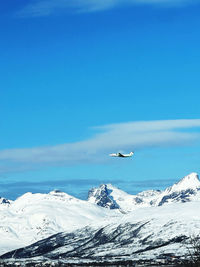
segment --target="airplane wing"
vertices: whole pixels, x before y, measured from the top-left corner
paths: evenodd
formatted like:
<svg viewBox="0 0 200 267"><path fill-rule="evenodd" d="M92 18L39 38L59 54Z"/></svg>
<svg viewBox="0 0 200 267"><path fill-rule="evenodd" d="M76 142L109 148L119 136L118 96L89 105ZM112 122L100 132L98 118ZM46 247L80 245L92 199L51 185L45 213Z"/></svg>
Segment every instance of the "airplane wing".
<svg viewBox="0 0 200 267"><path fill-rule="evenodd" d="M118 157L124 157L124 155L120 153L118 153Z"/></svg>

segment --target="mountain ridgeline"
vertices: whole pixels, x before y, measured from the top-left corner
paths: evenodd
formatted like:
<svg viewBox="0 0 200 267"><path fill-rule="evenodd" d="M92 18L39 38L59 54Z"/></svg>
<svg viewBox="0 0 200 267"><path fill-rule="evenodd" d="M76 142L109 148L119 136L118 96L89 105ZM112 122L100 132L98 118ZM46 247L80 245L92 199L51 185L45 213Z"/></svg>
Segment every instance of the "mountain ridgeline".
<svg viewBox="0 0 200 267"><path fill-rule="evenodd" d="M188 248L182 244L192 235L200 235L200 213L196 211L200 210L200 182L197 173L191 173L183 178L178 182L162 191L158 190L152 190L144 191L135 195L128 194L110 184L104 184L90 190L86 201L78 199L63 192L53 191L48 194L37 194L27 193L13 201L2 199L0 206L0 232L1 236L0 243L0 265L5 266L12 266L16 263L28 262L34 266L38 263L48 261L58 264L81 264L85 266L96 265L100 263L104 266L112 263L116 266L125 266L125 262L137 263L146 262L164 263L171 266L172 261L179 263L187 256Z"/></svg>
<svg viewBox="0 0 200 267"><path fill-rule="evenodd" d="M150 190L144 191L135 195L131 195L126 193L110 184L102 184L100 187L91 189L88 194L88 201L96 204L102 207L113 209L119 209L123 211L129 211L134 210L141 207L156 206L161 206L168 203L172 203L192 201L196 198L200 197L200 181L197 173L192 173L183 178L177 183L172 186L167 188L163 191L159 190Z"/></svg>

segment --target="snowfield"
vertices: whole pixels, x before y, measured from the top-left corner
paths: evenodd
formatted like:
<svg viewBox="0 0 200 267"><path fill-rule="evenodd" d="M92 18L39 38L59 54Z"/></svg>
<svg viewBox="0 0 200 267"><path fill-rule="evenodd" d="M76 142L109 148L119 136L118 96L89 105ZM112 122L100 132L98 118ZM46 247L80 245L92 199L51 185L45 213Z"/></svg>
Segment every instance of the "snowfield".
<svg viewBox="0 0 200 267"><path fill-rule="evenodd" d="M90 203L87 201L80 200L62 192L54 192L54 191L47 194L37 194L27 193L20 197L9 205L5 205L1 206L0 215L0 252L1 254L10 250L25 246L44 238L59 232L66 231L70 232L74 230L85 226L94 224L96 225L107 220L107 217L114 216L119 212L109 210Z"/></svg>
<svg viewBox="0 0 200 267"><path fill-rule="evenodd" d="M111 185L102 185L98 188L91 189L89 193L88 201L80 200L60 191L54 191L47 194L37 194L27 193L16 200L12 202L6 201L0 205L0 231L1 237L0 244L1 258L7 259L11 258L22 259L62 259L68 262L90 262L141 259L155 259L167 254L177 256L181 256L187 253L187 247L182 243L188 237L200 234L200 182L197 173L191 173L172 186L163 191L150 190L142 192L136 195L130 195ZM25 249L10 251L22 247Z"/></svg>

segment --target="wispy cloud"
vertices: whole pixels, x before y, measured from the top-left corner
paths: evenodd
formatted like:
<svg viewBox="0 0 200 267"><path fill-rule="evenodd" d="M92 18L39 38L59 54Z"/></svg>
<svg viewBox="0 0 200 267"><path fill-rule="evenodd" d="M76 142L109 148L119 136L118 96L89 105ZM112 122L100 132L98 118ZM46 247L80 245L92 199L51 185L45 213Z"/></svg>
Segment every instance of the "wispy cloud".
<svg viewBox="0 0 200 267"><path fill-rule="evenodd" d="M46 0L32 0L23 9L18 12L18 16L23 17L35 17L48 16L54 14L58 12L70 12L85 13L99 11L114 8L118 6L143 5L148 5L165 6L163 7L170 6L181 6L187 4L192 4L200 0L50 0L52 1Z"/></svg>
<svg viewBox="0 0 200 267"><path fill-rule="evenodd" d="M29 169L35 166L62 165L93 163L99 163L109 160L108 153L118 151L128 151L148 148L149 147L156 147L188 145L200 139L200 135L198 127L200 127L200 119L193 120L176 120L154 121L146 121L112 124L93 128L97 133L91 138L77 142L45 147L25 148L1 150L0 153L0 173L5 173L12 169ZM192 132L190 128L194 128Z"/></svg>

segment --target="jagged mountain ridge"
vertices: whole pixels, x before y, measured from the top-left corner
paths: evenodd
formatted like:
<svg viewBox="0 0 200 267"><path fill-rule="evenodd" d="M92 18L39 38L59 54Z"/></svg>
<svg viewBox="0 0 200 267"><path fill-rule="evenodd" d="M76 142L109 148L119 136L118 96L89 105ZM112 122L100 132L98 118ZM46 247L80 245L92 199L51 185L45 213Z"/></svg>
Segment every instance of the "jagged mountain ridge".
<svg viewBox="0 0 200 267"><path fill-rule="evenodd" d="M37 194L27 193L12 202L6 203L0 205L0 232L1 236L0 243L0 253L2 254L16 248L23 247L32 243L60 232L65 232L69 233L86 226L95 227L106 227L111 222L117 222L130 214L134 214L134 217L145 209L145 213L152 208L162 206L168 206L169 203L174 204L196 200L200 202L199 188L200 182L196 173L193 173L188 176L184 177L181 181L163 191L151 190L142 192L136 195L130 195L111 185L104 185L97 189L90 190L88 201L81 200L60 191L53 191L48 194Z"/></svg>
<svg viewBox="0 0 200 267"><path fill-rule="evenodd" d="M200 183L199 178L197 173L191 173L183 178L177 183L169 187L162 191L158 190L152 190L144 191L135 195L131 195L126 193L110 184L105 185L105 183L98 188L94 188L89 191L88 198L88 202L95 203L100 206L112 209L118 209L118 208L122 211L127 212L143 207L157 206L161 206L168 203L177 202L186 202L199 197L200 199Z"/></svg>

